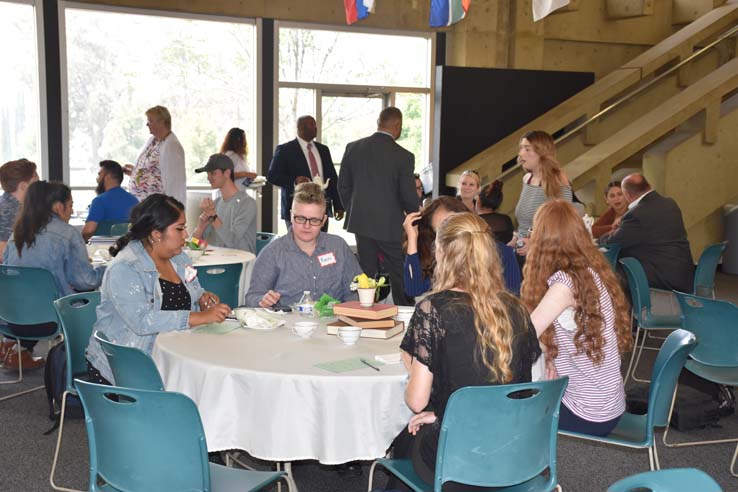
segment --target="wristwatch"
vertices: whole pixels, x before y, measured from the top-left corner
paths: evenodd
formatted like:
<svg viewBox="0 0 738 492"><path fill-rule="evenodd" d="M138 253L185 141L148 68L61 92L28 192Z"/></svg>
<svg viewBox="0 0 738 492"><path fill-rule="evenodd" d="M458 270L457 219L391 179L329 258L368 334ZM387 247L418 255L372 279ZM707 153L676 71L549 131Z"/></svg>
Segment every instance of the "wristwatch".
<svg viewBox="0 0 738 492"><path fill-rule="evenodd" d="M215 215L208 216L208 221L209 223L213 223L218 217L218 215L217 214L213 214Z"/></svg>

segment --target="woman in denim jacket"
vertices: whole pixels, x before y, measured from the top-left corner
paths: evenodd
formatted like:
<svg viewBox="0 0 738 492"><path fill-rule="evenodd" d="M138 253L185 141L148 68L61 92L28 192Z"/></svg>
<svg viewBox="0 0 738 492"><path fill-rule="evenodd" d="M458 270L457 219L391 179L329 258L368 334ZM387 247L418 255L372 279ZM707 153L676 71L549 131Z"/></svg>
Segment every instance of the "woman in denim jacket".
<svg viewBox="0 0 738 492"><path fill-rule="evenodd" d="M159 332L185 329L212 322L222 322L232 309L221 302L215 294L204 291L198 282L197 273L187 255L182 251L187 235L183 205L174 198L161 194L152 194L131 210L131 230L119 239L110 251L115 258L109 265L101 287L101 303L97 310L95 329L101 331L114 343L137 348L150 355ZM114 380L105 355L92 335L87 349L88 369L92 380L103 383Z"/></svg>
<svg viewBox="0 0 738 492"><path fill-rule="evenodd" d="M104 272L103 268L94 269L90 264L84 241L80 232L68 223L73 211L73 202L70 188L62 183L42 181L37 181L28 187L21 212L14 227L13 234L4 253L3 262L8 265L42 268L48 270L53 276L59 297L70 295L78 291L88 291L99 287ZM8 325L11 331L20 336L43 336L52 334L58 329L55 322L32 325ZM43 359L32 357L33 348L37 342L33 340L22 340L21 345L24 349L20 355L24 368L33 368L43 365ZM5 341L1 346L7 353L4 357L5 366L9 368L18 366L18 351L11 349L13 342Z"/></svg>

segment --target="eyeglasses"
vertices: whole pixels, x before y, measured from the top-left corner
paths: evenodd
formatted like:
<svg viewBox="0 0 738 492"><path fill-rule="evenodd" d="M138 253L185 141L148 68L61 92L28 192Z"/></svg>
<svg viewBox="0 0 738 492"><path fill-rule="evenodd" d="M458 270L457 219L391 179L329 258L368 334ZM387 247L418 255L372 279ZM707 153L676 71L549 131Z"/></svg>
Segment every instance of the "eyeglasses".
<svg viewBox="0 0 738 492"><path fill-rule="evenodd" d="M312 226L318 226L322 225L323 218L307 217L293 214L293 219L296 224L302 225L308 222Z"/></svg>

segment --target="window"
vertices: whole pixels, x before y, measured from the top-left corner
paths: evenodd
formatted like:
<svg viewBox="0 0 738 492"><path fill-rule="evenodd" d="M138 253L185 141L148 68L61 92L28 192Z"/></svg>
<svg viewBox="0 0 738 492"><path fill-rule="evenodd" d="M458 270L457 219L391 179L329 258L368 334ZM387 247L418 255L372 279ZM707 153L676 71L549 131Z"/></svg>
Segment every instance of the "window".
<svg viewBox="0 0 738 492"><path fill-rule="evenodd" d="M145 110L156 105L167 106L172 116L172 129L185 149L188 187L209 187L204 173L195 174L194 169L201 167L210 155L217 152L228 130L233 127L244 128L250 148L256 149L255 93L256 89L256 27L253 22L215 18L187 18L157 13L115 9L95 10L76 4L67 4L63 17L66 39L67 137L69 143L68 174L72 187L87 192L75 194L75 209L83 209L92 198L99 160L112 159L122 164L135 162L142 147L150 136L146 124ZM257 162L255 153L251 150L246 160L253 166Z"/></svg>
<svg viewBox="0 0 738 492"><path fill-rule="evenodd" d="M0 44L3 48L2 63L4 75L0 79L0 164L14 159L27 158L37 164L39 175L45 174L42 159L40 99L36 20L36 13L33 3L15 3L0 1Z"/></svg>
<svg viewBox="0 0 738 492"><path fill-rule="evenodd" d="M414 153L417 170L427 166L430 146L430 97L432 56L432 39L427 35L408 34L402 35L355 31L337 31L282 23L278 28L278 132L279 144L294 139L296 135L296 120L300 115L312 114L318 122L318 140L329 147L338 173L346 143L368 136L376 130L376 120L382 108L393 105L403 111L403 132L398 143ZM342 224L331 221L330 232L342 235L351 244L355 243L354 236L343 231ZM280 234L286 232L286 224L279 219L277 226Z"/></svg>

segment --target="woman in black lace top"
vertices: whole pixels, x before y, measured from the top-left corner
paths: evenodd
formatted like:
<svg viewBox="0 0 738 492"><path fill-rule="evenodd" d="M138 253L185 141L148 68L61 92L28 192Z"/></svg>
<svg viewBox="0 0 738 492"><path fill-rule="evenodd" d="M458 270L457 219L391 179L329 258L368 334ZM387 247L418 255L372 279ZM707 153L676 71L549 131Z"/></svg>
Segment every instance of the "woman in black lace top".
<svg viewBox="0 0 738 492"><path fill-rule="evenodd" d="M429 483L433 483L434 470L440 425L449 396L460 387L527 382L531 380L531 366L540 354L536 333L524 306L505 290L497 249L487 223L472 213L457 213L447 218L438 230L435 250L437 265L434 273L432 293L418 304L401 346L403 360L409 373L409 380L405 395L406 403L416 414L411 419L407 428L395 442L395 455L412 459L416 473ZM454 490L453 483L443 489Z"/></svg>

